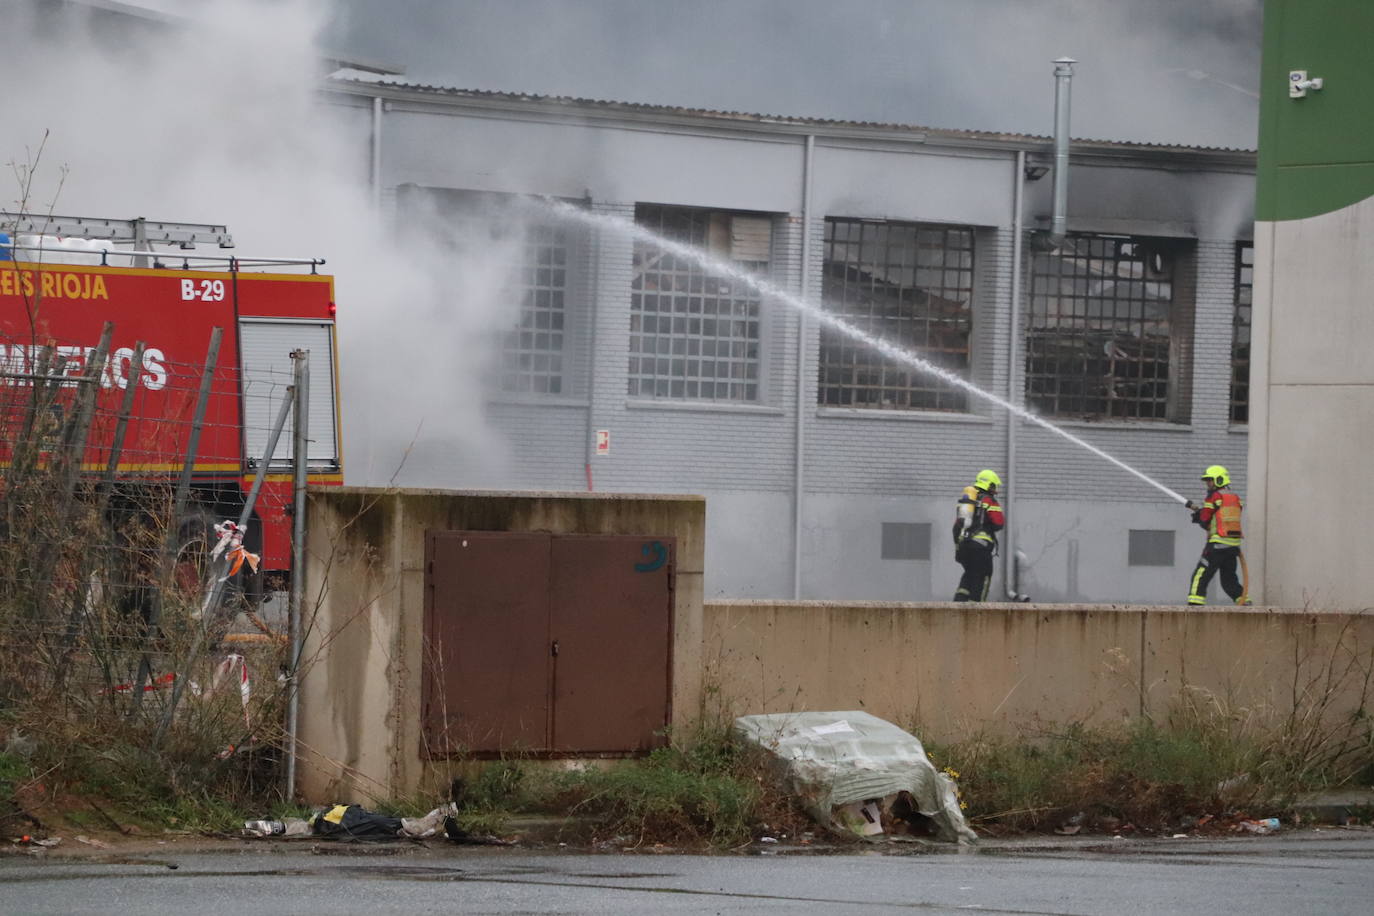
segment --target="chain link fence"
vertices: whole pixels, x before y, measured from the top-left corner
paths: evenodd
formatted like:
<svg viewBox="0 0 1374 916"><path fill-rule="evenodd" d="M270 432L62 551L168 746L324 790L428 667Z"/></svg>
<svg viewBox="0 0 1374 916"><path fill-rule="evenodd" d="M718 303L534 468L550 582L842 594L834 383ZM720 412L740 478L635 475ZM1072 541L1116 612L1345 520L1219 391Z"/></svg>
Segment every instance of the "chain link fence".
<svg viewBox="0 0 1374 916"><path fill-rule="evenodd" d="M118 745L126 752L181 762L162 776L200 766L198 778L242 779L254 789L275 778L290 664L285 615L261 615L259 599L285 583L273 579L262 560L262 518L290 518L293 496L290 439L277 440L299 389L300 373L256 374L249 385L224 353L222 332L215 328L202 363L176 362L140 343L116 347L117 327L107 322L98 342L0 337L0 731L38 744L57 766ZM265 439L271 459L244 455L245 442ZM275 417L272 429L249 429L244 417ZM269 402L270 409L253 409L252 398Z"/></svg>

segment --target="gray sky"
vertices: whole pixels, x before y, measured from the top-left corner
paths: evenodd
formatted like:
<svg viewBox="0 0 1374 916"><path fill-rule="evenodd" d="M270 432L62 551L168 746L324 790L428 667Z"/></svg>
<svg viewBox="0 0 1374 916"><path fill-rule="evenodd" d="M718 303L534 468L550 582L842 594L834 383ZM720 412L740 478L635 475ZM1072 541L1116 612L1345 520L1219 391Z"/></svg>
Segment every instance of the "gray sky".
<svg viewBox="0 0 1374 916"><path fill-rule="evenodd" d="M1052 131L1053 92L1052 59L1064 55L1079 59L1073 91L1073 133L1076 137L1254 148L1257 122L1261 0L336 0L324 40L343 51L404 67L409 80L448 86L813 117L1046 134Z"/></svg>

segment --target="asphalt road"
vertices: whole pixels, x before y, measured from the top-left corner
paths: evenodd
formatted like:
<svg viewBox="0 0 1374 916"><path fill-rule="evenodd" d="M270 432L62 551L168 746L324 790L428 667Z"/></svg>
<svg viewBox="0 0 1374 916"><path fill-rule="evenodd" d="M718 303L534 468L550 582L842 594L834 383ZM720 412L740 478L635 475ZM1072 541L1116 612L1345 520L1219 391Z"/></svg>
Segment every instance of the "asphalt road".
<svg viewBox="0 0 1374 916"><path fill-rule="evenodd" d="M195 851L66 858L54 854L0 856L0 914L247 914L592 913L787 913L870 914L882 912L1060 914L1361 914L1374 913L1374 829L1340 828L1221 840L1074 838L1072 842L1028 841L983 844L975 850L940 849L798 854L761 846L746 854L710 856L636 853L574 854L436 845L375 847L263 841L220 852Z"/></svg>

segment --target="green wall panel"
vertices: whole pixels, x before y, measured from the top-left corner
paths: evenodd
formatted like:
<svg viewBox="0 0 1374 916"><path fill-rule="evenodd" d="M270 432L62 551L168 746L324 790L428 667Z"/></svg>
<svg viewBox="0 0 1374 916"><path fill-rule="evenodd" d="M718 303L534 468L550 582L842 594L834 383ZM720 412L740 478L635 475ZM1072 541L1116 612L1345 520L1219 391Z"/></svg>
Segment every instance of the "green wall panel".
<svg viewBox="0 0 1374 916"><path fill-rule="evenodd" d="M1374 195L1374 138L1374 4L1374 0L1266 0L1265 11L1260 138L1256 219L1269 220L1304 218L1335 210ZM1289 70L1303 69L1325 81L1322 90L1309 90L1306 98L1294 99L1288 96Z"/></svg>

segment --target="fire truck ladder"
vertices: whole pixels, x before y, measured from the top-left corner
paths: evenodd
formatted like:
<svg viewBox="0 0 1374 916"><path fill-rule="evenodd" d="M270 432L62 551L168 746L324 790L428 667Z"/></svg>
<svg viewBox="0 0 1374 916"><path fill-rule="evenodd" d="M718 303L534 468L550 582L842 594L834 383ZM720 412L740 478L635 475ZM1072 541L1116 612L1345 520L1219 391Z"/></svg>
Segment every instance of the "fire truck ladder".
<svg viewBox="0 0 1374 916"><path fill-rule="evenodd" d="M148 220L142 217L130 219L111 219L30 214L0 211L0 228L15 234L19 233L131 243L141 250L152 244L176 245L182 249L192 249L199 243L213 242L220 248L233 248L234 244L226 226L217 224L178 223Z"/></svg>
<svg viewBox="0 0 1374 916"><path fill-rule="evenodd" d="M105 265L108 254L127 258L133 267L148 267L148 258L153 258L153 267L164 267L152 245L176 246L184 251L194 249L198 243L214 243L220 250L236 247L226 225L152 221L141 217L132 219L114 219L28 214L0 210L0 231L16 236L23 234L42 237L78 238L134 246L128 251L107 250L102 253L101 263ZM259 258L247 259L235 256L175 255L183 260L183 269L190 269L190 261L208 265L215 264L233 270L255 267L286 266L308 266L312 274L327 262L319 258ZM43 250L43 246L21 246L11 241L8 246L13 250Z"/></svg>

